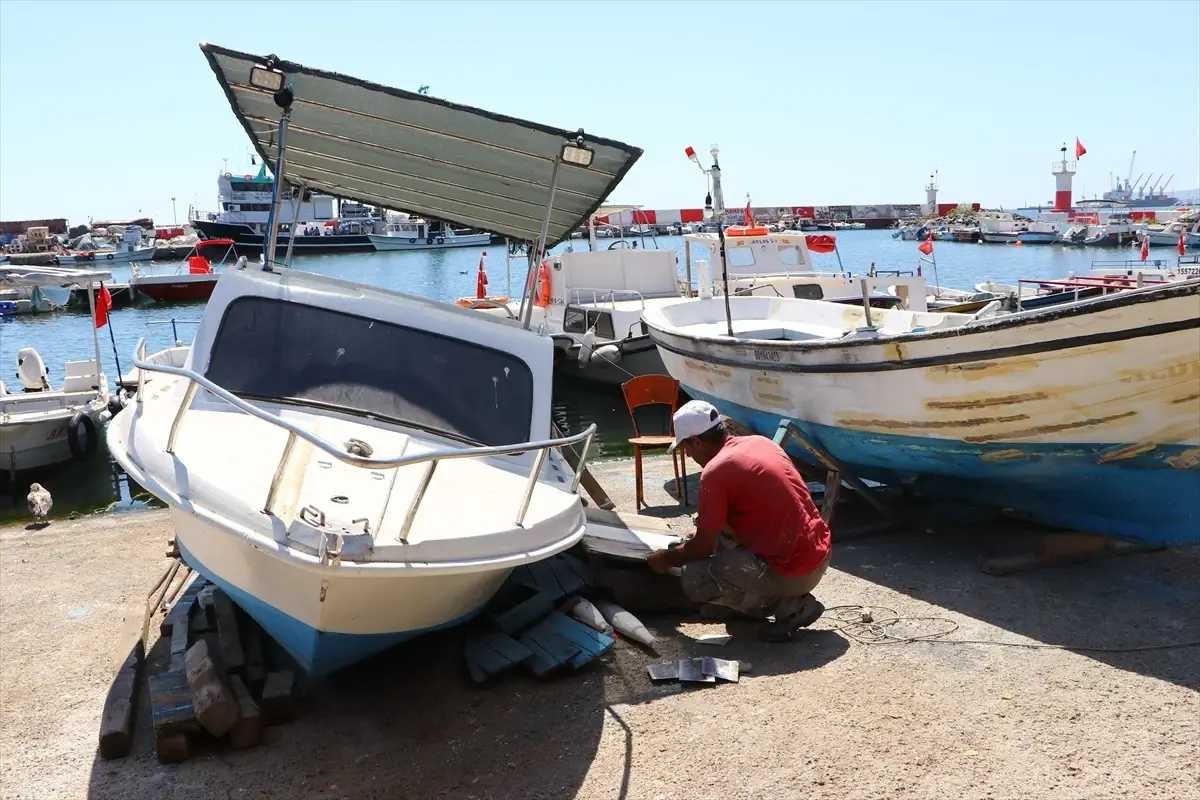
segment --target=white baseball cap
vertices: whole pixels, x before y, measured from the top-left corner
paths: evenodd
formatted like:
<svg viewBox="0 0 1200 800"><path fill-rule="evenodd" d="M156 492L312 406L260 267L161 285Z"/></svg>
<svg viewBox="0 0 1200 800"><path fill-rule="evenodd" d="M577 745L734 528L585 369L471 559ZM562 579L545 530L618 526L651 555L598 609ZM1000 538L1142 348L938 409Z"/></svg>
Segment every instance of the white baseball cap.
<svg viewBox="0 0 1200 800"><path fill-rule="evenodd" d="M668 453L673 453L682 441L691 437L699 435L719 425L722 420L720 413L712 404L702 400L692 400L680 407L673 415L673 424L675 436L675 440L668 448Z"/></svg>

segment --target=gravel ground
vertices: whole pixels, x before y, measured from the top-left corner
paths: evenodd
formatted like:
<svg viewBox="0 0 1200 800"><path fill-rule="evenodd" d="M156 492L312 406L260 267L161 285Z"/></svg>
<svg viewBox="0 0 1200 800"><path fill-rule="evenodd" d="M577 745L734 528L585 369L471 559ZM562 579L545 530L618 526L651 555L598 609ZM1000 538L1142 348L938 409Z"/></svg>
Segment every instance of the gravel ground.
<svg viewBox="0 0 1200 800"><path fill-rule="evenodd" d="M659 658L622 642L602 664L544 683L513 674L497 685L477 689L465 675L455 632L434 635L348 671L312 689L295 724L269 729L266 745L243 753L214 748L177 767L158 765L143 697L133 756L109 763L95 754L99 717L116 658L120 630L164 565L163 546L172 529L165 512L142 512L54 522L42 531L0 527L0 798L21 798L554 798L665 800L824 798L1200 799L1200 648L1128 653L1089 653L969 644L864 645L836 631L832 612L796 643L759 645L750 628L729 624L735 639L726 647L699 645L692 636L726 631L726 625L644 614L642 619L663 637ZM898 533L837 545L829 574L816 592L826 605L880 605L912 619L895 628L916 636L958 625L950 639L1124 647L1200 639L1200 547L997 577L979 571L980 560L1014 545L962 521L933 526L934 532ZM701 688L650 685L646 663L705 651L753 663L742 682ZM687 520L662 488L670 462L654 461L646 487L655 512L686 528ZM624 509L632 506L632 463L599 464L597 474Z"/></svg>

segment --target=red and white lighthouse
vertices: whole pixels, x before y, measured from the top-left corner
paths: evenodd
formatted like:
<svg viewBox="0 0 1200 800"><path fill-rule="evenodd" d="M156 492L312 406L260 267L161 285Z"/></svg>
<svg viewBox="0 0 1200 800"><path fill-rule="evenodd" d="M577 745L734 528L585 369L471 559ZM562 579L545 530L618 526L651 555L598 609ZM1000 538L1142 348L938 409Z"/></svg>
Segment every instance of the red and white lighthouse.
<svg viewBox="0 0 1200 800"><path fill-rule="evenodd" d="M1072 188L1073 178L1077 170L1077 162L1066 160L1067 148L1064 142L1061 151L1061 161L1053 163L1052 170L1056 185L1053 211L1060 212L1070 211L1072 204Z"/></svg>

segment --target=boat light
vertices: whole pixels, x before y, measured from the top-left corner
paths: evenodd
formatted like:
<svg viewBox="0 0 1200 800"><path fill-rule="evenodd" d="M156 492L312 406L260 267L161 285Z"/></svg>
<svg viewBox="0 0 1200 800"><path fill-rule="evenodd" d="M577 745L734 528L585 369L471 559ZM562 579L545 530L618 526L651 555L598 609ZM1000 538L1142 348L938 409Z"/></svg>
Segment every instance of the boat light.
<svg viewBox="0 0 1200 800"><path fill-rule="evenodd" d="M250 83L253 87L274 93L283 88L284 84L284 73L273 68L273 63L267 66L259 65L252 67L250 75Z"/></svg>
<svg viewBox="0 0 1200 800"><path fill-rule="evenodd" d="M562 162L585 168L590 168L596 151L585 146L582 128L580 129L574 139L564 142L561 153Z"/></svg>

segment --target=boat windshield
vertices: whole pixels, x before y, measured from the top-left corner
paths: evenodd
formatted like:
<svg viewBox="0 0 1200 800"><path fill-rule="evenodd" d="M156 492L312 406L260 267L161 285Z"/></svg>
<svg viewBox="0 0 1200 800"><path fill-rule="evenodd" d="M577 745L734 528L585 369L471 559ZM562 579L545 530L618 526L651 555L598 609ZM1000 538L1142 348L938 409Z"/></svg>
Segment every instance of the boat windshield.
<svg viewBox="0 0 1200 800"><path fill-rule="evenodd" d="M238 396L328 408L414 426L489 446L521 443L529 440L533 405L533 378L527 363L511 354L475 342L304 304L259 297L245 297L234 300L226 309L212 348L205 376Z"/></svg>

